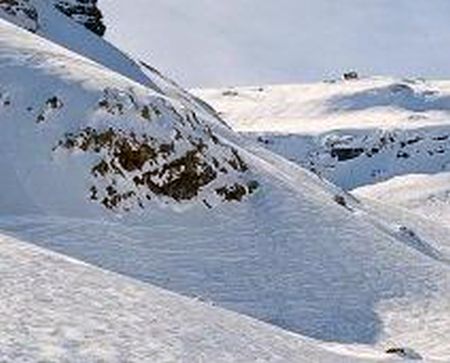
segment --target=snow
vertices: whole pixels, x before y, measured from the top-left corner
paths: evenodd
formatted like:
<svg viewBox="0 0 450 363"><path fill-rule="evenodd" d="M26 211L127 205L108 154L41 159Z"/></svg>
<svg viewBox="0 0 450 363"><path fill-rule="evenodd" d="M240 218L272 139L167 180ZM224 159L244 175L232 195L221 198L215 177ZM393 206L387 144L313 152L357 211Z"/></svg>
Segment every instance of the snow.
<svg viewBox="0 0 450 363"><path fill-rule="evenodd" d="M418 79L399 79L376 77L350 81L338 81L310 84L199 90L194 90L195 94L209 102L234 130L241 132L273 151L320 175L345 189L349 189L389 179L394 176L415 173L436 173L450 170L450 83L446 81L429 81Z"/></svg>
<svg viewBox="0 0 450 363"><path fill-rule="evenodd" d="M18 9L25 9L26 14L36 14L36 19L30 19L21 11L8 12L8 3L5 8L0 7L0 17L26 29L34 32L72 51L106 67L160 93L176 99L180 102L186 104L191 108L204 112L204 105L182 89L174 82L146 63L144 64L128 55L100 37L89 31L83 26L66 16L56 9L55 5L59 4L57 0L21 0L17 3Z"/></svg>
<svg viewBox="0 0 450 363"><path fill-rule="evenodd" d="M232 85L248 85L294 83L309 81L317 81L340 75L345 71L354 69L368 75L416 76L447 78L450 74L446 49L449 41L448 21L446 15L450 10L450 4L445 0L399 0L395 1L379 0L365 0L363 7L360 0L342 0L337 3L329 0L305 0L251 1L231 0L219 3L208 0L191 1L187 7L185 0L168 0L162 1L134 0L132 4L123 0L102 0L99 5L105 15L105 20L108 26L106 38L141 59L146 60L189 87L222 87Z"/></svg>
<svg viewBox="0 0 450 363"><path fill-rule="evenodd" d="M366 186L354 190L354 194L362 197L378 200L386 204L403 208L430 220L450 228L450 173L439 173L432 175L420 174L406 175L397 177L384 182Z"/></svg>
<svg viewBox="0 0 450 363"><path fill-rule="evenodd" d="M237 131L244 132L300 133L311 134L319 134L337 129L402 128L416 128L420 126L433 126L445 124L449 122L445 117L450 109L449 95L450 85L449 81L435 81L419 79L401 79L382 77L370 77L352 81L335 80L328 82L250 87L233 87L217 89L193 89L194 93L208 102L227 119L228 123Z"/></svg>
<svg viewBox="0 0 450 363"><path fill-rule="evenodd" d="M136 64L132 60L119 50L99 37L89 32L82 26L73 21L69 21L66 16L61 13L52 6L52 1L32 0L28 4L37 10L39 24L37 28L37 33L44 35L48 39L69 49L77 53L104 65L111 69L139 82L150 86L154 86ZM21 19L14 21L19 25L23 25Z"/></svg>
<svg viewBox="0 0 450 363"><path fill-rule="evenodd" d="M0 137L0 227L3 233L21 241L0 245L7 289L3 306L5 325L12 324L8 339L14 339L8 355L22 354L29 360L42 353L45 359L77 361L89 358L123 362L128 352L157 355L155 361L187 360L204 353L206 361L319 361L330 362L388 358L382 352L399 347L416 352L428 360L445 361L450 354L449 333L450 269L448 259L449 236L437 226L421 221L417 231L413 219L399 214L387 219L392 208L363 203L330 183L231 130L199 102L173 84L172 93L146 86L68 49L0 20L0 117L2 121ZM213 165L217 178L199 187L191 198L179 200L155 187L149 191L140 183L144 174L158 167L158 182L163 183L182 172L163 173L192 146L197 145L200 166ZM114 147L128 143L135 147L173 143L172 149L135 168L141 157L120 159L122 150ZM217 187L257 180L259 187L239 200L226 201L218 196ZM287 333L243 317L198 305L156 289L154 285L240 313L291 331ZM125 203L109 208L96 197L97 191L103 198L120 195ZM104 272L56 257L50 250L110 271ZM55 337L43 327L54 320L62 323ZM84 353L79 342L81 335L93 336ZM25 284L7 283L7 271L16 272L11 281L25 279ZM271 332L259 333L245 325L247 321ZM54 299L29 297L50 290ZM99 167L101 160L108 162L110 174ZM251 340L261 336L253 353ZM98 341L106 341L104 350L94 346ZM148 312L159 307L163 310L153 316ZM116 131L110 140L104 130ZM61 300L56 299L61 291L68 292ZM30 314L26 324L18 317ZM36 325L37 331L30 338L29 331ZM54 269L59 263L63 264L59 274ZM97 331L98 324L109 332ZM184 353L183 345L193 349ZM30 304L36 300L36 311Z"/></svg>
<svg viewBox="0 0 450 363"><path fill-rule="evenodd" d="M358 358L355 353L341 351L248 318L129 279L41 249L0 234L0 270L2 277L0 284L0 320L2 327L0 334L1 359L8 362L149 362L329 362L366 362L387 360L387 356L373 351L362 350L362 358Z"/></svg>
<svg viewBox="0 0 450 363"><path fill-rule="evenodd" d="M356 213L361 213L375 226L414 249L447 266L450 260L450 246L448 242L448 184L449 146L447 142L450 133L448 107L449 82L445 81L399 80L388 78L364 78L356 81L338 81L316 84L232 88L205 90L193 90L195 94L209 102L233 129L253 139L269 149L319 174L346 189L362 186L352 193L360 200ZM439 351L440 338L449 333L445 323L438 318L435 326L423 325L422 318L437 306L420 307L414 303L404 305L399 298L391 298L377 305L377 311L383 318L383 328L379 339L396 346L416 347L421 344L425 351L433 347ZM353 150L364 149L362 154L349 155L348 160L341 160L333 154L333 149ZM393 323L398 314L405 314L403 320ZM428 174L412 175L419 172Z"/></svg>

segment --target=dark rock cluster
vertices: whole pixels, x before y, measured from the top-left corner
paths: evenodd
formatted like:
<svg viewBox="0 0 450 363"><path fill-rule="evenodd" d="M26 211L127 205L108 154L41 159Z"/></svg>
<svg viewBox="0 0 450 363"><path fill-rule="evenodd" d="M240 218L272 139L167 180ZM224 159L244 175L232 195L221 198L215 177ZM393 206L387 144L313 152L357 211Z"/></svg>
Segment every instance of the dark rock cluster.
<svg viewBox="0 0 450 363"><path fill-rule="evenodd" d="M83 25L88 29L100 36L105 35L106 27L103 22L103 16L100 10L97 6L97 0L56 0L55 3L55 7L63 13L68 16L72 18L77 22Z"/></svg>
<svg viewBox="0 0 450 363"><path fill-rule="evenodd" d="M36 32L38 28L38 13L35 7L31 4L29 0L0 0L0 11L4 12L12 21L20 22L21 26L32 32Z"/></svg>
<svg viewBox="0 0 450 363"><path fill-rule="evenodd" d="M65 134L54 150L63 149L72 154L86 154L94 157L90 169L93 184L89 191L89 198L101 204L108 209L128 211L136 205L142 208L151 200L163 198L178 203L193 200L199 198L209 209L219 202L238 202L255 192L259 187L259 183L251 178L251 171L237 149L222 142L217 135L190 110L179 111L165 101L142 104L131 92L111 89L106 89L103 97L97 103L97 112L104 117L118 120L129 117L137 119L141 131L137 132L115 125L107 127L86 127L76 132ZM56 96L45 102L52 112L57 111L63 103ZM170 137L164 136L169 126L173 130Z"/></svg>

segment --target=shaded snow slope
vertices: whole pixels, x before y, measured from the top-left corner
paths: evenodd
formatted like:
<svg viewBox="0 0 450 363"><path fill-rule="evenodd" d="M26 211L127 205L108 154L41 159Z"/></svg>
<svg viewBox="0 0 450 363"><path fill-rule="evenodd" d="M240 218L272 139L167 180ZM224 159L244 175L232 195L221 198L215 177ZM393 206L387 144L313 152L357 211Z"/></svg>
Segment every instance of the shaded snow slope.
<svg viewBox="0 0 450 363"><path fill-rule="evenodd" d="M150 61L182 82L192 87L207 87L315 81L338 75L350 69L355 69L367 74L406 76L417 75L442 78L450 76L447 48L449 40L449 28L446 14L450 13L450 4L445 0L399 0L395 1L379 0L366 0L363 7L359 0L342 0L338 2L327 0L305 0L253 1L231 0L219 3L206 0L191 1L187 7L185 0L168 0L162 1L134 0L132 4L123 0L102 0L100 5L108 25L107 38L130 52Z"/></svg>
<svg viewBox="0 0 450 363"><path fill-rule="evenodd" d="M445 81L399 80L384 78L369 78L353 81L337 81L325 83L212 90L197 90L196 94L212 104L235 130L245 133L261 144L344 188L349 189L387 179L393 176L414 173L434 173L450 169L450 83Z"/></svg>
<svg viewBox="0 0 450 363"><path fill-rule="evenodd" d="M296 165L236 134L221 124L217 118L141 85L35 35L0 21L0 115L2 131L0 135L0 195L1 227L22 239L119 273L187 295L192 295L307 336L323 340L351 344L362 343L376 345L380 351L392 345L402 345L404 329L411 335L418 326L404 325L412 311L420 313L421 326L444 337L438 344L430 346L410 339L407 346L425 357L441 358L449 354L448 335L449 265L399 233L398 226L382 219L372 219L352 197ZM387 342L384 332L390 327L396 327ZM434 245L435 241L424 240L422 244Z"/></svg>
<svg viewBox="0 0 450 363"><path fill-rule="evenodd" d="M82 1L82 7L77 6L78 0L2 0L0 4L0 17L50 40L83 56L103 65L108 68L156 91L177 99L193 108L204 110L209 110L203 103L197 100L171 80L166 77L153 67L146 63L135 60L100 37L84 28L101 29L98 11L94 0Z"/></svg>
<svg viewBox="0 0 450 363"><path fill-rule="evenodd" d="M102 14L96 5L97 0L47 0L43 1L37 0L2 0L0 3L0 14L16 24L23 27L32 32L43 32L48 31L48 18L42 12L43 7L53 8L57 10L98 35L103 35L105 31L105 27L102 21Z"/></svg>
<svg viewBox="0 0 450 363"><path fill-rule="evenodd" d="M0 270L1 274L0 313L1 330L0 339L2 359L8 362L110 362L278 362L378 362L388 357L373 351L352 352L334 352L320 344L245 317L184 298L157 288L45 251L22 242L0 235Z"/></svg>
<svg viewBox="0 0 450 363"><path fill-rule="evenodd" d="M12 22L19 26L37 33L61 45L104 65L113 70L146 85L152 86L153 84L133 61L119 50L96 35L88 31L81 25L71 20L53 6L59 1L33 0L19 0L17 3L14 1L13 11L9 11L10 7L9 0L4 3L0 4L0 17Z"/></svg>

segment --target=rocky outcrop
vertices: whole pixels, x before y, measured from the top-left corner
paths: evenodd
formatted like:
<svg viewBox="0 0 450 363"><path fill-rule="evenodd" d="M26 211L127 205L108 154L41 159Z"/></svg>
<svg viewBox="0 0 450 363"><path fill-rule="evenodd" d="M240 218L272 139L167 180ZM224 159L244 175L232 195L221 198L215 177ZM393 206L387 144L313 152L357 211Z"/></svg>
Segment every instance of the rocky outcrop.
<svg viewBox="0 0 450 363"><path fill-rule="evenodd" d="M74 20L99 36L103 36L106 30L106 27L103 22L103 16L97 5L97 0L52 0L56 9ZM35 0L0 0L0 12L2 16L13 23L33 32L39 31L39 11L41 4Z"/></svg>
<svg viewBox="0 0 450 363"><path fill-rule="evenodd" d="M72 18L77 22L83 25L88 29L100 36L103 36L106 30L106 27L103 22L103 16L101 12L97 6L97 0L55 0L55 7L63 13L68 16Z"/></svg>
<svg viewBox="0 0 450 363"><path fill-rule="evenodd" d="M0 13L2 13L5 18L13 23L21 26L30 31L35 32L37 31L39 26L38 19L38 12L34 5L32 4L30 0L0 0Z"/></svg>
<svg viewBox="0 0 450 363"><path fill-rule="evenodd" d="M209 209L222 202L238 202L255 192L259 187L259 183L251 178L251 173L246 163L236 148L223 142L195 112L184 108L178 109L165 100L157 99L149 103L143 103L130 91L114 89L104 89L104 95L98 100L96 113L99 118L138 119L139 128L146 131L135 132L124 126L94 127L85 127L76 132L65 134L53 151L66 151L70 155L89 154L94 160L90 166L91 187L87 192L91 201L96 202L111 210L129 211L136 206L143 208L152 200L157 199L178 203L199 200ZM44 106L46 117L42 117L38 122L52 122L52 118L64 105L63 101L55 96L48 99Z"/></svg>

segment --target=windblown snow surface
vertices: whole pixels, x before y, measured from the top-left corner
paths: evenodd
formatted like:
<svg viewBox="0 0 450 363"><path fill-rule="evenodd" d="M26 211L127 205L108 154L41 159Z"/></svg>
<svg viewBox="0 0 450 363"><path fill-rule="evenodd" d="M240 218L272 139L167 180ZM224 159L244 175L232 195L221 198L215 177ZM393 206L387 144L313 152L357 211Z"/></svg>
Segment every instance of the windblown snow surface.
<svg viewBox="0 0 450 363"><path fill-rule="evenodd" d="M109 340L104 351L89 344L86 354L106 354L113 361L128 361L127 351L148 352L153 346L157 354L169 353L168 361L194 356L200 361L210 361L217 349L217 361L352 361L349 354L359 360L386 359L385 349L402 348L411 356L446 362L449 355L450 270L447 251L440 246L449 245L449 236L424 221L418 231L414 220L401 215L386 219L377 207L363 203L315 175L232 131L193 98L181 98L177 88L172 99L166 92L131 79L89 59L6 22L0 20L0 190L0 229L14 239L2 238L2 264L6 286L14 290L1 299L5 327L9 326L7 356L35 358L36 351L25 347L50 347L43 352L56 360L80 361L84 355L79 333ZM155 289L152 284L291 330L289 334L235 315L199 305ZM25 244L31 243L128 277L120 277L52 255ZM243 350L247 337L257 339L255 351ZM153 318L145 307L164 308ZM163 339L151 333L151 328L162 329ZM103 322L106 333L96 330L96 322ZM24 281L24 285L7 284L8 279ZM261 333L246 330L247 322ZM202 334L191 333L198 323ZM325 344L336 353L322 351ZM69 318L76 327L64 326Z"/></svg>
<svg viewBox="0 0 450 363"><path fill-rule="evenodd" d="M242 316L167 292L149 285L102 270L35 247L23 242L1 235L0 240L1 301L0 308L0 319L2 326L0 334L1 359L6 362L238 362L340 362L344 363L379 362L379 355L374 351L366 350L360 358L350 351L339 350Z"/></svg>

